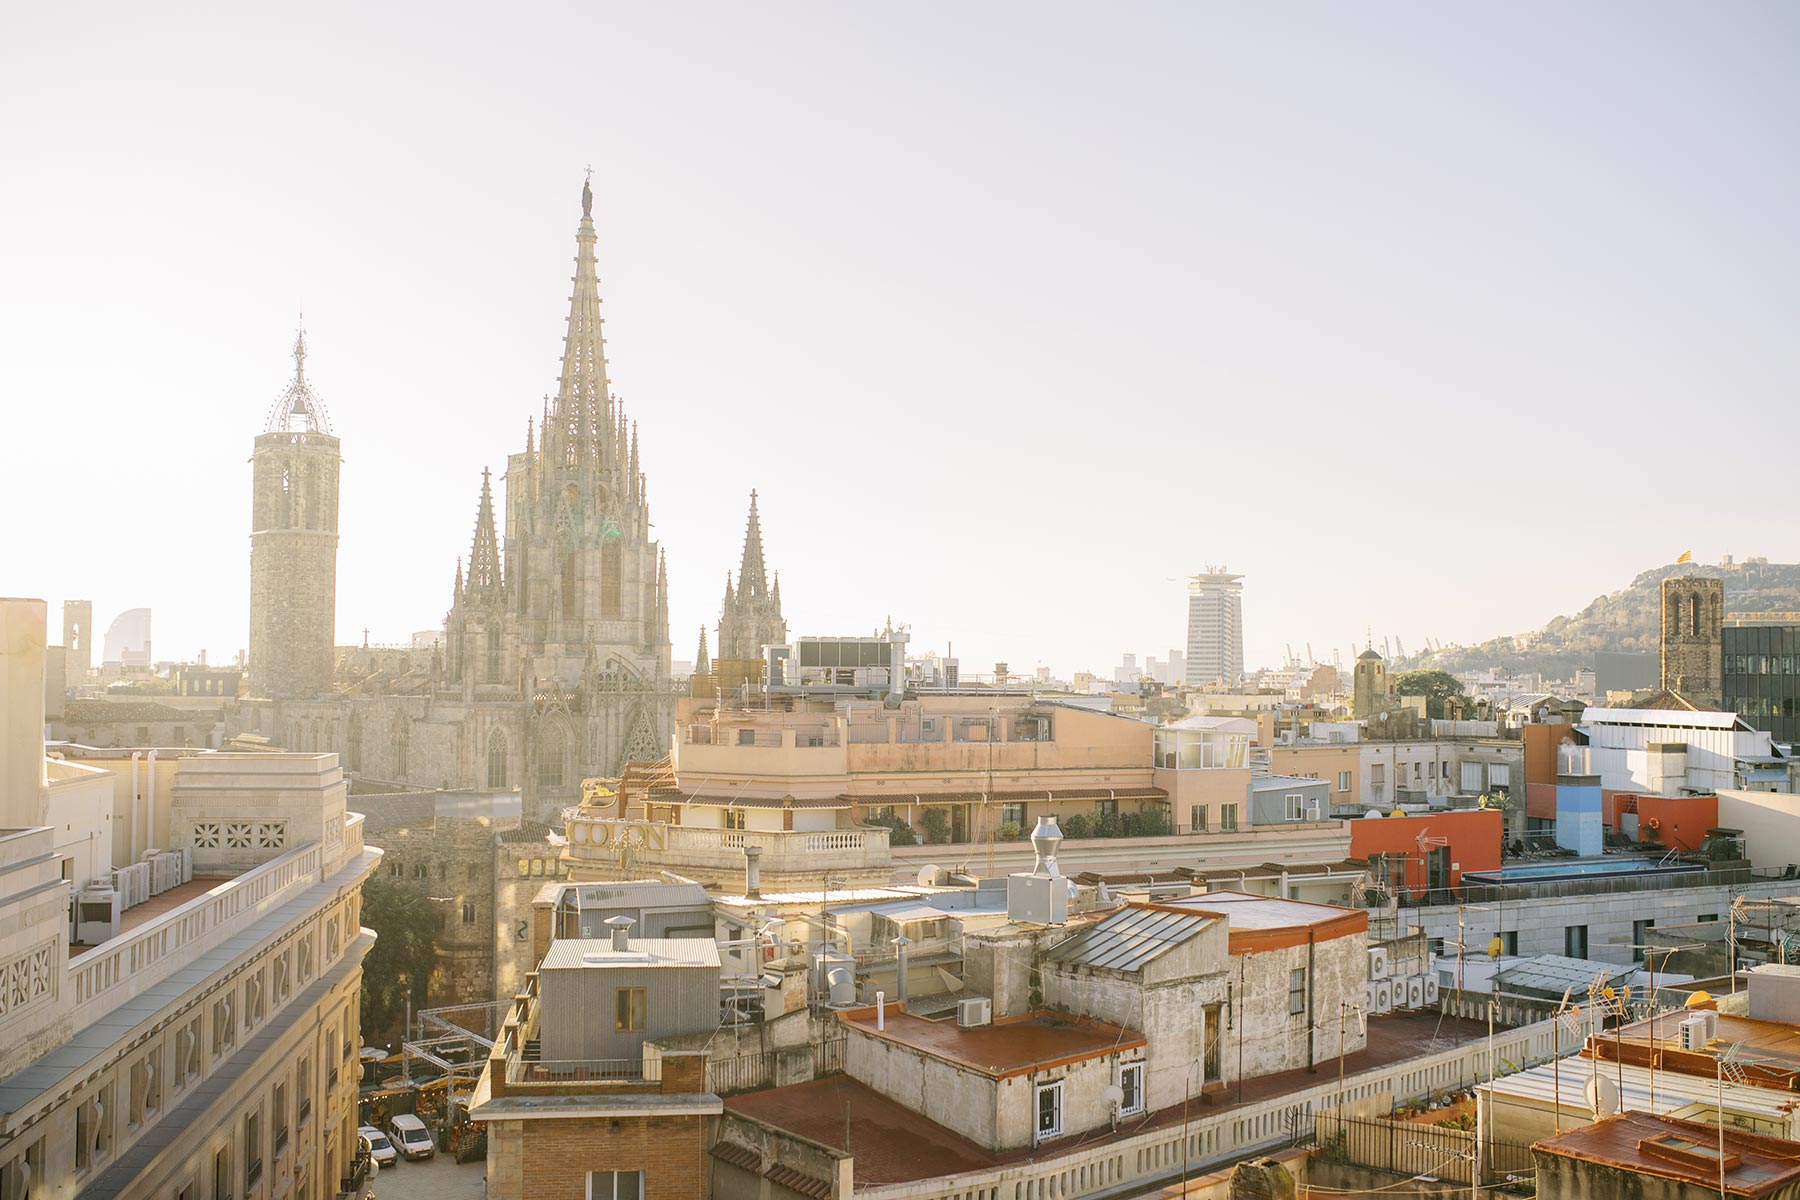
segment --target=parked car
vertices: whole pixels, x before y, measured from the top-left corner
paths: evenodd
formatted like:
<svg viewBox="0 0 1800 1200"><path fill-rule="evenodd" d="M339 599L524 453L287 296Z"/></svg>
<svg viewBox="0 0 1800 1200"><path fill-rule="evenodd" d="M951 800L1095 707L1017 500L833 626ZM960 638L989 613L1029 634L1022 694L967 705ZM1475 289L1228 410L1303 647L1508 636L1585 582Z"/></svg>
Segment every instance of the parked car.
<svg viewBox="0 0 1800 1200"><path fill-rule="evenodd" d="M390 1122L390 1132L399 1151L406 1159L429 1159L435 1155L435 1144L428 1129L418 1117L410 1114L394 1116Z"/></svg>
<svg viewBox="0 0 1800 1200"><path fill-rule="evenodd" d="M390 1167L398 1161L399 1152L392 1141L379 1129L373 1126L361 1126L358 1130L359 1138L367 1150L371 1159L381 1167Z"/></svg>

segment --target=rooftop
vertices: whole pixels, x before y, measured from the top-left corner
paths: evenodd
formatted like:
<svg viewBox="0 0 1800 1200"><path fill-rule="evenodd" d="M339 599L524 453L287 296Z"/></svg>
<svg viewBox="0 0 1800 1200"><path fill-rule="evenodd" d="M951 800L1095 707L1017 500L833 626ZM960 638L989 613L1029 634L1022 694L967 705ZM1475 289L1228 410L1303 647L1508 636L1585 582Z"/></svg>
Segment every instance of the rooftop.
<svg viewBox="0 0 1800 1200"><path fill-rule="evenodd" d="M1045 954L1046 959L1084 966L1125 971L1134 971L1194 937L1219 919L1214 914L1198 912L1188 913L1137 905L1128 905L1058 943Z"/></svg>
<svg viewBox="0 0 1800 1200"><path fill-rule="evenodd" d="M1142 1117L1121 1121L1116 1133L1076 1135L1038 1148L997 1155L848 1077L835 1075L805 1083L728 1097L725 1107L831 1147L845 1147L846 1113L851 1120L848 1148L854 1157L858 1187L925 1179L1066 1152L1077 1135L1087 1147L1129 1137L1153 1128L1179 1124L1185 1115L1179 1103ZM1480 1039L1488 1034L1485 1022L1444 1017L1433 1012L1372 1016L1368 1021L1368 1049L1345 1056L1345 1069L1351 1075ZM1218 1112L1317 1085L1323 1076L1301 1069L1248 1080L1215 1096L1207 1112Z"/></svg>
<svg viewBox="0 0 1800 1200"><path fill-rule="evenodd" d="M193 877L189 882L180 884L152 896L148 900L121 911L119 936L124 937L137 929L161 918L166 914L228 882L237 876L213 874ZM71 943L69 954L72 960L97 947L79 943Z"/></svg>
<svg viewBox="0 0 1800 1200"><path fill-rule="evenodd" d="M1259 930L1326 925L1350 916L1361 917L1366 923L1366 913L1333 905L1315 903L1230 891L1210 891L1198 895L1161 901L1160 906L1210 912L1225 916L1234 930Z"/></svg>
<svg viewBox="0 0 1800 1200"><path fill-rule="evenodd" d="M1628 1111L1535 1143L1536 1151L1712 1189L1720 1189L1720 1143L1724 1148L1724 1191L1742 1196L1761 1196L1800 1180L1800 1162L1793 1156L1793 1142L1727 1129L1721 1134L1718 1126L1633 1111Z"/></svg>
<svg viewBox="0 0 1800 1200"><path fill-rule="evenodd" d="M874 1007L840 1012L840 1021L867 1035L904 1045L927 1054L1000 1079L1109 1054L1119 1050L1145 1046L1145 1040L1141 1033L1104 1022L1041 1012L1025 1017L966 1029L949 1020L926 1020L908 1013L898 1005L888 1005L884 1030L878 1030Z"/></svg>
<svg viewBox="0 0 1800 1200"><path fill-rule="evenodd" d="M716 944L709 938L630 938L624 951L614 949L609 938L594 939L559 939L552 942L540 965L540 971L653 966L668 967L694 967L718 969L720 965Z"/></svg>
<svg viewBox="0 0 1800 1200"><path fill-rule="evenodd" d="M1499 989L1510 992L1527 992L1559 997L1572 987L1577 995L1585 996L1597 973L1604 973L1609 984L1632 975L1638 969L1637 964L1618 965L1553 955L1543 955L1526 959L1497 972L1495 979Z"/></svg>

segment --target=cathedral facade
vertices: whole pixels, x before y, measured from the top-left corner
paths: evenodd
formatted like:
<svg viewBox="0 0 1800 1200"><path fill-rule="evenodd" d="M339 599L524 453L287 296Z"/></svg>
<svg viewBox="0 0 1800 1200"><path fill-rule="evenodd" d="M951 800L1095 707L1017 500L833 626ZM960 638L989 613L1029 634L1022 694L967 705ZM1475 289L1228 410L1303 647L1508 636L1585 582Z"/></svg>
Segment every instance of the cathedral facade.
<svg viewBox="0 0 1800 1200"><path fill-rule="evenodd" d="M358 777L418 788L521 790L527 816L545 817L578 799L582 778L617 776L627 761L653 761L668 754L674 716L665 559L652 531L637 438L607 380L590 190L584 185L574 281L558 391L535 421L528 417L524 449L506 459L504 513L496 514L491 474L483 473L469 558L456 566L442 645L381 660L340 658L331 691L256 688L240 706L232 732L258 735L292 751L339 751L346 769ZM252 630L270 619L265 607L276 597L253 589Z"/></svg>

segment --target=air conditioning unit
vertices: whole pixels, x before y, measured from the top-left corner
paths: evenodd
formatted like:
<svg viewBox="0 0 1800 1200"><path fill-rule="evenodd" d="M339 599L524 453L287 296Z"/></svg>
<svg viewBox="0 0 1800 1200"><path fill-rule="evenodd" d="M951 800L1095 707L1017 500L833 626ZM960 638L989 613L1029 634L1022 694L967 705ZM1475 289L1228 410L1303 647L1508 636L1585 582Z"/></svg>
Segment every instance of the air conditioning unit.
<svg viewBox="0 0 1800 1200"><path fill-rule="evenodd" d="M1699 1051L1705 1047L1707 1040L1707 1021L1699 1015L1682 1020L1678 1026L1680 1048L1685 1051Z"/></svg>
<svg viewBox="0 0 1800 1200"><path fill-rule="evenodd" d="M1308 812L1310 821L1315 823L1323 821L1323 806L1321 801L1317 800L1310 801Z"/></svg>
<svg viewBox="0 0 1800 1200"><path fill-rule="evenodd" d="M959 1001L957 1007L957 1023L959 1027L968 1028L991 1024L991 998L979 997Z"/></svg>
<svg viewBox="0 0 1800 1200"><path fill-rule="evenodd" d="M1422 1007L1424 1003L1424 978L1416 976L1409 978L1405 981L1406 995L1405 1007L1415 1009Z"/></svg>
<svg viewBox="0 0 1800 1200"><path fill-rule="evenodd" d="M1706 1037L1709 1042L1719 1037L1719 1013L1715 1010L1701 1010L1698 1015L1706 1022Z"/></svg>
<svg viewBox="0 0 1800 1200"><path fill-rule="evenodd" d="M1434 1006L1438 1003L1439 997L1440 982L1435 973L1424 976L1424 1003L1427 1007Z"/></svg>
<svg viewBox="0 0 1800 1200"><path fill-rule="evenodd" d="M1394 1006L1394 986L1392 982L1383 979L1374 984L1375 997L1373 1006L1374 1011L1382 1013L1390 1012Z"/></svg>
<svg viewBox="0 0 1800 1200"><path fill-rule="evenodd" d="M1372 947L1368 949L1369 971L1369 979L1374 980L1385 980L1390 974L1390 965L1387 947Z"/></svg>
<svg viewBox="0 0 1800 1200"><path fill-rule="evenodd" d="M120 931L122 907L120 894L111 887L97 883L91 884L78 895L76 901L76 937L83 945L96 946L118 936Z"/></svg>

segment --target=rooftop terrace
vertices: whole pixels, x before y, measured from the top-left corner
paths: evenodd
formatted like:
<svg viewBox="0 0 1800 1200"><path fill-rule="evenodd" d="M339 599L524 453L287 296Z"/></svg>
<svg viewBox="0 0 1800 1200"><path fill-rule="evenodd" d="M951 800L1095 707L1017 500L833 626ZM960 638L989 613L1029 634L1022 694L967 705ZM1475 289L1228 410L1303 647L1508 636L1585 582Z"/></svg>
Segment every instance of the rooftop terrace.
<svg viewBox="0 0 1800 1200"><path fill-rule="evenodd" d="M1121 1123L1116 1133L1075 1135L1029 1150L995 1154L844 1075L837 1075L805 1083L743 1094L724 1100L726 1108L831 1147L844 1148L847 1113L857 1189L997 1167L1052 1156L1080 1143L1084 1147L1101 1146L1159 1128L1181 1126L1185 1116L1179 1104ZM1349 1076L1481 1041L1488 1033L1487 1023L1418 1013L1371 1017L1368 1023L1368 1049L1345 1056L1344 1069ZM1241 1108L1252 1109L1265 1100L1325 1084L1337 1074L1336 1058L1321 1061L1316 1073L1301 1069L1245 1081L1196 1102L1186 1117L1196 1120Z"/></svg>
<svg viewBox="0 0 1800 1200"><path fill-rule="evenodd" d="M875 1009L865 1008L841 1013L842 1023L870 1036L901 1044L976 1072L1003 1078L1105 1055L1118 1050L1145 1046L1143 1034L1104 1022L1040 1012L1024 1019L1002 1021L966 1029L949 1020L925 1020L890 1004L885 1019L885 1030L878 1030Z"/></svg>

